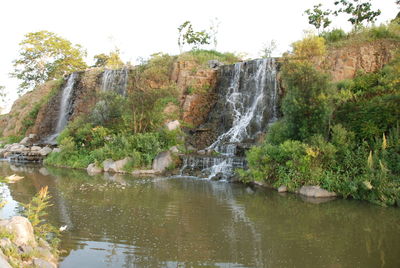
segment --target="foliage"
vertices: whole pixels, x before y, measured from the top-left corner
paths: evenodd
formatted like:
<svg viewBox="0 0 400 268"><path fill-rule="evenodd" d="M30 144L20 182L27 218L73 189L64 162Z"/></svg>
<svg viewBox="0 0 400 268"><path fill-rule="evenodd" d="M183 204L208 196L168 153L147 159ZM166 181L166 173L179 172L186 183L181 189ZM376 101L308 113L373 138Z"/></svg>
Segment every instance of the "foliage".
<svg viewBox="0 0 400 268"><path fill-rule="evenodd" d="M31 223L33 227L35 235L48 241L52 243L52 245L56 248L59 242L59 230L50 224L46 222L45 218L46 218L47 214L46 209L51 206L50 201L51 197L48 192L48 187L46 186L41 188L39 192L35 195L29 203L24 205L25 209L25 215Z"/></svg>
<svg viewBox="0 0 400 268"><path fill-rule="evenodd" d="M341 29L334 29L330 31L325 31L320 34L320 36L324 38L328 44L330 43L334 43L345 39L347 38L347 34Z"/></svg>
<svg viewBox="0 0 400 268"><path fill-rule="evenodd" d="M264 44L264 45L261 51L261 57L263 58L267 58L271 57L273 52L274 52L277 47L277 44L275 40L270 40L268 43Z"/></svg>
<svg viewBox="0 0 400 268"><path fill-rule="evenodd" d="M224 64L232 64L237 62L241 60L240 57L239 57L232 53L223 53L213 50L191 50L193 51L186 52L180 55L179 54L178 60L187 61L194 61L200 65L203 66L207 66L209 60L216 60Z"/></svg>
<svg viewBox="0 0 400 268"><path fill-rule="evenodd" d="M369 74L361 73L351 80L346 80L336 84L336 91L332 90L325 75L318 72L304 61L287 60L282 68L282 77L287 93L282 103L284 116L271 127L263 145L254 147L247 152L248 171L238 171L243 181L259 180L268 182L276 187L286 185L292 192L303 185L316 185L345 197L369 201L383 206L400 204L400 129L399 125L400 111L400 82L399 78L400 66L400 56L397 56L393 61L378 72ZM317 99L316 96L325 96Z"/></svg>
<svg viewBox="0 0 400 268"><path fill-rule="evenodd" d="M321 37L309 34L304 38L305 39L293 43L292 45L293 49L293 56L297 59L302 60L306 60L306 61L313 57L320 56L324 55L326 52L325 39Z"/></svg>
<svg viewBox="0 0 400 268"><path fill-rule="evenodd" d="M379 9L375 11L372 8L371 0L339 0L334 2L334 4L341 7L333 13L337 15L340 13L345 13L351 16L348 20L356 29L361 26L364 21L368 23L374 22L381 13Z"/></svg>
<svg viewBox="0 0 400 268"><path fill-rule="evenodd" d="M190 21L185 21L183 24L178 27L178 33L179 31L178 40L178 45L182 53L182 49L185 44L192 45L194 49L197 49L200 45L209 44L210 44L210 36L205 30L197 32L193 30L193 27Z"/></svg>
<svg viewBox="0 0 400 268"><path fill-rule="evenodd" d="M120 53L119 49L114 49L116 50L112 51L107 55L103 53L95 55L94 58L95 62L94 67L104 67L114 69L122 68L124 66L124 62L122 61L120 57Z"/></svg>
<svg viewBox="0 0 400 268"><path fill-rule="evenodd" d="M332 22L329 18L328 16L333 12L329 10L321 10L322 4L317 4L319 5L314 5L313 10L309 9L305 10L304 14L308 15L309 24L312 25L320 32L321 26L323 30L329 26Z"/></svg>
<svg viewBox="0 0 400 268"><path fill-rule="evenodd" d="M18 93L20 94L27 90L32 89L44 82L58 78L68 73L80 70L85 69L86 65L83 59L86 55L86 52L82 49L80 45L72 45L71 42L53 33L46 31L40 31L26 34L24 40L19 44L20 46L19 58L14 61L14 71L11 75L23 81L19 86Z"/></svg>
<svg viewBox="0 0 400 268"><path fill-rule="evenodd" d="M310 63L304 62L293 62L285 63L282 73L287 93L282 102L282 109L286 126L287 133L291 139L300 140L304 140L315 134L322 134L326 135L332 111L332 105L329 98L331 88L328 83L328 76L317 71Z"/></svg>

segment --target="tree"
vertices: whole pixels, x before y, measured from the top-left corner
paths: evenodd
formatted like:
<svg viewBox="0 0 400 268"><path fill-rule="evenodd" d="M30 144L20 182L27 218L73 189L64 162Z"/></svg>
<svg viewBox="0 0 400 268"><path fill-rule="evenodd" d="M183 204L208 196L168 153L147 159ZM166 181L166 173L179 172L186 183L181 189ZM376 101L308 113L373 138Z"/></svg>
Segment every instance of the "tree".
<svg viewBox="0 0 400 268"><path fill-rule="evenodd" d="M185 44L193 45L193 49L197 49L199 45L210 44L210 36L205 30L197 32L193 30L193 27L190 21L185 21L183 24L178 27L178 33L179 31L178 40L178 45L180 49L180 52L182 52L182 49Z"/></svg>
<svg viewBox="0 0 400 268"><path fill-rule="evenodd" d="M214 46L214 50L218 49L217 48L217 44L218 42L217 37L219 29L219 27L221 23L218 19L219 18L215 18L211 20L210 33L211 38Z"/></svg>
<svg viewBox="0 0 400 268"><path fill-rule="evenodd" d="M71 42L51 32L45 31L40 31L26 34L24 40L19 44L20 46L19 58L13 62L14 64L14 71L11 76L22 80L18 89L18 93L21 94L27 90L34 89L37 85L50 80L55 79L72 72L85 69L87 66L83 59L86 55L86 51L79 45L72 45Z"/></svg>
<svg viewBox="0 0 400 268"><path fill-rule="evenodd" d="M341 7L333 13L337 16L340 13L346 13L351 16L348 20L352 24L355 29L359 28L365 20L368 23L376 21L377 17L382 13L379 9L375 11L370 9L373 7L369 0L365 0L363 3L362 0L341 0L333 2L336 5Z"/></svg>
<svg viewBox="0 0 400 268"><path fill-rule="evenodd" d="M261 57L264 58L270 58L277 47L277 44L275 40L270 40L268 43L264 44L262 49L261 52Z"/></svg>
<svg viewBox="0 0 400 268"><path fill-rule="evenodd" d="M95 62L95 67L105 67L113 69L121 68L124 66L124 62L122 61L120 57L120 53L119 49L114 49L116 50L112 51L107 55L103 53L94 56Z"/></svg>
<svg viewBox="0 0 400 268"><path fill-rule="evenodd" d="M322 5L323 4L317 4L319 5L314 5L313 10L309 9L305 10L304 14L308 15L309 24L314 26L317 30L319 35L320 34L320 30L322 26L322 30L323 30L329 26L332 22L328 16L333 12L330 10L325 10L325 11L321 9Z"/></svg>
<svg viewBox="0 0 400 268"><path fill-rule="evenodd" d="M4 108L4 106L3 106L6 102L7 101L6 98L7 95L5 91L5 87L4 86L0 86L0 115L1 113Z"/></svg>

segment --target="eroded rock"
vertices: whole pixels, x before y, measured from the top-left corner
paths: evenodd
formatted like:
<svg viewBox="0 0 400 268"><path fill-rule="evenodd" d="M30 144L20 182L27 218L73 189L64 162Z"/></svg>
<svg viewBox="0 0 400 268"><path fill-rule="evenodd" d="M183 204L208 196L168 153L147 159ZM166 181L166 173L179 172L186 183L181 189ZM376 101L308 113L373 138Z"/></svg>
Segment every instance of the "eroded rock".
<svg viewBox="0 0 400 268"><path fill-rule="evenodd" d="M46 146L47 147L43 147L39 152L42 156L46 156L52 152L53 151L50 147Z"/></svg>
<svg viewBox="0 0 400 268"><path fill-rule="evenodd" d="M178 120L174 120L174 121L167 122L165 125L166 128L170 131L176 130L176 129L180 128L180 122Z"/></svg>
<svg viewBox="0 0 400 268"><path fill-rule="evenodd" d="M336 193L327 191L328 190L323 189L319 186L302 186L299 191L299 194L309 197L322 198L335 197L336 195Z"/></svg>
<svg viewBox="0 0 400 268"><path fill-rule="evenodd" d="M101 173L104 170L100 167L99 167L94 163L90 164L89 164L87 168L87 171L89 175Z"/></svg>
<svg viewBox="0 0 400 268"><path fill-rule="evenodd" d="M13 241L17 246L21 246L26 245L36 246L37 244L34 237L33 228L31 224L27 218L20 216L15 216L8 220L4 220L0 221L0 227L5 228L5 231L6 230L14 235L14 237Z"/></svg>
<svg viewBox="0 0 400 268"><path fill-rule="evenodd" d="M167 151L166 152L162 152L157 155L153 162L152 169L156 171L157 173L161 173L165 171L173 162L173 158L172 157L171 152Z"/></svg>
<svg viewBox="0 0 400 268"><path fill-rule="evenodd" d="M287 187L288 186L282 185L276 190L280 193L283 193L288 191Z"/></svg>

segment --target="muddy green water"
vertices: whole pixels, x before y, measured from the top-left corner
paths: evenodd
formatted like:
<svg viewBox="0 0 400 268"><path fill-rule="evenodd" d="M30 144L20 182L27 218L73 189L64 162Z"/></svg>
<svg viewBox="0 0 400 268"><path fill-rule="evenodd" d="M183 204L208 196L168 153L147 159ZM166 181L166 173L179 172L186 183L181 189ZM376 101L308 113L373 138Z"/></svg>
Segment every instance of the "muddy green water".
<svg viewBox="0 0 400 268"><path fill-rule="evenodd" d="M25 176L23 180L13 184L1 184L0 188L8 203L0 212L0 217L4 218L21 213L20 202L27 202L43 186L48 185L55 205L49 209L49 220L56 226L68 225L68 230L63 234L61 246L64 252L59 267L293 267L400 267L400 208L384 208L358 201L340 200L316 204L292 194L281 195L273 191L251 188L240 185L185 178L154 178L150 179L102 175L91 177L82 171L37 167L13 166L3 161L0 165L0 176L15 174Z"/></svg>

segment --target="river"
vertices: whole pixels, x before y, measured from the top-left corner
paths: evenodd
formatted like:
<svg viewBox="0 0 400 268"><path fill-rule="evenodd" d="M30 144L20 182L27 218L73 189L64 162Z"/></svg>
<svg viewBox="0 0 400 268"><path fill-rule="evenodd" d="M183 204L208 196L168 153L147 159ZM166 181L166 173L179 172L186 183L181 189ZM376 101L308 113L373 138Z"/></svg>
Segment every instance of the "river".
<svg viewBox="0 0 400 268"><path fill-rule="evenodd" d="M243 185L189 178L134 178L130 176L103 174L91 177L84 171L36 166L16 166L0 161L0 176L18 174L26 178L14 184L1 184L0 190L7 203L0 211L0 218L21 214L21 203L27 203L41 187L48 185L54 206L48 209L48 220L57 227L67 225L67 229L62 235L60 267L253 267L400 267L400 209L381 207L364 202L339 199L319 204L292 194L279 194L272 190L248 187Z"/></svg>

